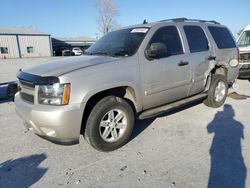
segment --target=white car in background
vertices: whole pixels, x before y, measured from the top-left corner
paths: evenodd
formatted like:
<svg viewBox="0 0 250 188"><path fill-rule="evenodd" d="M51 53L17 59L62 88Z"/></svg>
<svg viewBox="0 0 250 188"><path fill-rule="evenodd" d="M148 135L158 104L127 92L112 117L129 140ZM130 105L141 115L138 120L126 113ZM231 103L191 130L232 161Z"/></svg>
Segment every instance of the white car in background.
<svg viewBox="0 0 250 188"><path fill-rule="evenodd" d="M250 25L248 25L241 33L238 39L237 40L237 44L239 48L240 54L240 67L239 78L248 78L250 81Z"/></svg>
<svg viewBox="0 0 250 188"><path fill-rule="evenodd" d="M83 53L83 51L78 47L76 47L72 49L72 52L76 55L82 55Z"/></svg>

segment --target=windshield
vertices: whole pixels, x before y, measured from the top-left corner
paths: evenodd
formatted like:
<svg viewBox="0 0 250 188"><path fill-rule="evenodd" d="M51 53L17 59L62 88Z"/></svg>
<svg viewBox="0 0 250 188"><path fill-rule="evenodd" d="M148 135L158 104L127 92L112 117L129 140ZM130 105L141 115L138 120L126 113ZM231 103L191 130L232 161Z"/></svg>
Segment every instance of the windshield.
<svg viewBox="0 0 250 188"><path fill-rule="evenodd" d="M131 28L129 29L124 29L111 32L105 35L88 49L86 50L86 54L95 55L100 55L121 56L131 56L136 53L137 50L148 30L148 28Z"/></svg>
<svg viewBox="0 0 250 188"><path fill-rule="evenodd" d="M243 46L250 45L250 31L244 31L243 34L242 34L237 42L238 47L239 46Z"/></svg>

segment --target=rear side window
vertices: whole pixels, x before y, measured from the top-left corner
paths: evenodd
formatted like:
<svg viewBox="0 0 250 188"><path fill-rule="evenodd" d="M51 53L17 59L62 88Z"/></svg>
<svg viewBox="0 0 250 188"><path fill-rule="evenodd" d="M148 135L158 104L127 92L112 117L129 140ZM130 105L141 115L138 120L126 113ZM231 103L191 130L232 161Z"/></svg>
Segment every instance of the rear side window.
<svg viewBox="0 0 250 188"><path fill-rule="evenodd" d="M165 26L167 27L163 27L157 30L155 34L153 36L150 42L150 46L153 43L164 43L167 47L167 52L166 57L174 55L183 54L183 50L181 41L177 28L174 26Z"/></svg>
<svg viewBox="0 0 250 188"><path fill-rule="evenodd" d="M197 26L184 26L184 30L187 38L190 50L191 53L198 52L207 51L209 48L208 41L204 32L201 27Z"/></svg>
<svg viewBox="0 0 250 188"><path fill-rule="evenodd" d="M235 41L234 40L228 29L224 27L208 26L208 28L217 45L217 46L219 49L234 48L236 47Z"/></svg>

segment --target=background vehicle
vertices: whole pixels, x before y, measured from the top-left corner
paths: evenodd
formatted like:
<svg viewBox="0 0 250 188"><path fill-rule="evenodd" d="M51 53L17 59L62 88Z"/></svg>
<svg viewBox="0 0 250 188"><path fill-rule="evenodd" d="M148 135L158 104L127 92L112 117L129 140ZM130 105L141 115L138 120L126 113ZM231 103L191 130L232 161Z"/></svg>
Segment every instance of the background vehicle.
<svg viewBox="0 0 250 188"><path fill-rule="evenodd" d="M239 37L237 41L237 44L239 48L240 54L240 67L239 78L246 78L250 79L250 25L248 25L242 32Z"/></svg>
<svg viewBox="0 0 250 188"><path fill-rule="evenodd" d="M73 56L76 54L70 49L66 49L62 50L62 56Z"/></svg>
<svg viewBox="0 0 250 188"><path fill-rule="evenodd" d="M228 87L233 84L238 75L238 51L232 35L226 27L214 21L194 20L189 20L185 18L178 18L124 28L107 34L88 49L84 56L68 58L22 70L18 74L19 86L20 90L15 96L16 111L23 118L25 126L39 135L57 143L68 144L77 143L81 132L87 141L95 148L102 151L112 151L124 145L129 139L133 129L135 118L143 119L159 115L169 110L197 100L203 100L206 105L214 108L222 106L227 97Z"/></svg>
<svg viewBox="0 0 250 188"><path fill-rule="evenodd" d="M74 47L73 49L72 47L72 52L76 55L82 55L83 53L83 51L78 47Z"/></svg>

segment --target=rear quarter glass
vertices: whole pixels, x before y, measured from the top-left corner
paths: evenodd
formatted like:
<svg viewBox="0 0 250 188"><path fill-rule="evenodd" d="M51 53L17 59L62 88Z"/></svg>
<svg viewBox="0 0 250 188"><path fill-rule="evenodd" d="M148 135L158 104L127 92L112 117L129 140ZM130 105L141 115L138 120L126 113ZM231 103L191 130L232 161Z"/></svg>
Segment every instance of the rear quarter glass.
<svg viewBox="0 0 250 188"><path fill-rule="evenodd" d="M208 27L208 28L218 48L220 49L235 48L236 46L236 44L229 30L225 27L209 26Z"/></svg>

